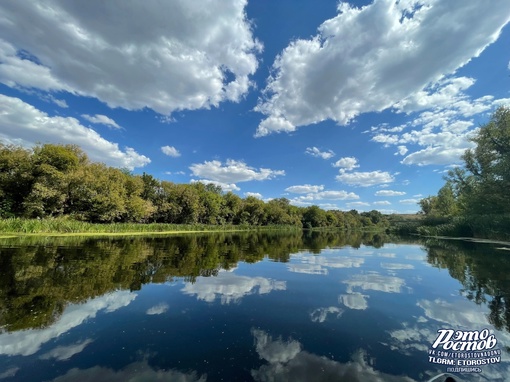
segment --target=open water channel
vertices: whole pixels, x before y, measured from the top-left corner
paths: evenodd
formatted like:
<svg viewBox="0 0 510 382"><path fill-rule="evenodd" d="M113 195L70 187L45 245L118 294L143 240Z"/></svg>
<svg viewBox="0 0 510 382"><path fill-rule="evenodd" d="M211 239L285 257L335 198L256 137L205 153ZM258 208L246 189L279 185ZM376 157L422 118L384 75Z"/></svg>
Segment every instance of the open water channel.
<svg viewBox="0 0 510 382"><path fill-rule="evenodd" d="M0 381L182 381L361 381L422 382L448 370L465 381L510 381L510 253L503 245L388 237L380 234L300 233L203 234L125 238L24 238L0 240Z"/></svg>

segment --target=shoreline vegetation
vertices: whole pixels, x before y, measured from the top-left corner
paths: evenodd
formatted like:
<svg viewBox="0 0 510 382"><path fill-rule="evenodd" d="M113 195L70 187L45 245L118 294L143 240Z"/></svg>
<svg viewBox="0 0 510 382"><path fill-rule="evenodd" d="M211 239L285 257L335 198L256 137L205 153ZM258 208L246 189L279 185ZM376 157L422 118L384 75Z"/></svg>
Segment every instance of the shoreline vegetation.
<svg viewBox="0 0 510 382"><path fill-rule="evenodd" d="M246 225L229 225L179 224L151 223L111 223L107 224L83 222L64 218L34 219L11 218L0 220L0 238L23 236L38 236L42 235L55 236L102 236L175 234L190 233L225 232L282 231L294 231L302 229L296 226L284 225L252 226Z"/></svg>
<svg viewBox="0 0 510 382"><path fill-rule="evenodd" d="M243 198L232 192L224 192L219 184L195 182L188 184L178 184L167 181L161 181L146 173L139 175L125 169L109 167L104 164L92 162L77 145L43 144L30 149L0 143L0 232L9 233L89 232L152 231L185 231L257 229L261 227L294 227L298 229L335 229L347 231L364 230L385 230L389 225L388 220L379 211L373 210L368 212L325 210L316 205L302 207L293 205L285 198L265 200L252 196Z"/></svg>
<svg viewBox="0 0 510 382"><path fill-rule="evenodd" d="M482 126L471 139L475 146L465 151L461 158L464 162L463 166L453 167L444 178L446 182L436 195L426 197L419 202L421 209L422 218L417 221L408 221L403 224L397 225L396 230L406 233L415 233L422 236L449 237L467 237L498 240L510 240L510 108L500 107L491 117L489 122Z"/></svg>
<svg viewBox="0 0 510 382"><path fill-rule="evenodd" d="M419 201L421 211L415 215L384 215L376 209L368 212L325 210L316 205L301 207L293 205L285 197L265 201L253 196L242 198L232 192L224 192L218 184L196 182L188 184L179 184L159 180L148 174L137 175L128 170L109 167L104 164L91 162L83 151L76 145L43 144L30 149L0 143L0 235L27 234L101 234L170 233L275 229L335 230L348 232L359 231L384 231L392 233L428 236L468 237L510 241L510 134L510 109L501 106L492 116L489 122L478 130L471 139L476 147L466 150L462 158L464 165L449 170L445 183L436 196L429 196Z"/></svg>

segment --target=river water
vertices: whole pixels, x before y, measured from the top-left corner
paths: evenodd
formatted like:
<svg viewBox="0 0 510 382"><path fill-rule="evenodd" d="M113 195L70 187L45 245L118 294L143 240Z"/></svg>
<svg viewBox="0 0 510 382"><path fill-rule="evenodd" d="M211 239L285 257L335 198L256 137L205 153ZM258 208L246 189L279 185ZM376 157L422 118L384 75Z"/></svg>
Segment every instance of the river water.
<svg viewBox="0 0 510 382"><path fill-rule="evenodd" d="M510 381L510 252L501 245L391 237L379 234L300 233L203 234L124 238L24 238L0 240L0 381L365 381L420 382L449 370L463 381Z"/></svg>

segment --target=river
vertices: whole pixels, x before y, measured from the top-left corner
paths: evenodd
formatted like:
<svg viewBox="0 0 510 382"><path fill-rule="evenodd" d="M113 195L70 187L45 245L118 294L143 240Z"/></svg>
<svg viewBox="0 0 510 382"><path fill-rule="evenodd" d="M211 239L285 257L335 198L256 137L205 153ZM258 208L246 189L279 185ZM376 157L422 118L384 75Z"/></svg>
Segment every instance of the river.
<svg viewBox="0 0 510 382"><path fill-rule="evenodd" d="M510 253L499 244L389 237L383 234L323 232L274 233L194 234L175 236L104 238L18 238L0 240L0 381L339 381L360 381L422 382L449 370L464 381L510 381Z"/></svg>

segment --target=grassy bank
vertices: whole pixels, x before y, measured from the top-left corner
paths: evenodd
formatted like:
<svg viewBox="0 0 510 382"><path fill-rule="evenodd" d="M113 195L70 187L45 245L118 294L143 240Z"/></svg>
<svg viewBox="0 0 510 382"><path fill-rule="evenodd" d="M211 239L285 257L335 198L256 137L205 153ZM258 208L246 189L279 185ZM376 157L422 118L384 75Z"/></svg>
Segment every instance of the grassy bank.
<svg viewBox="0 0 510 382"><path fill-rule="evenodd" d="M133 223L123 223L97 224L78 221L66 218L60 218L44 219L40 220L32 219L11 218L0 220L0 235L3 237L22 234L25 235L37 234L56 235L113 235L167 233L202 232L223 232L257 230L298 230L298 227L290 226L261 226L239 225L207 225L195 224L191 225L181 224L145 223L141 224Z"/></svg>

